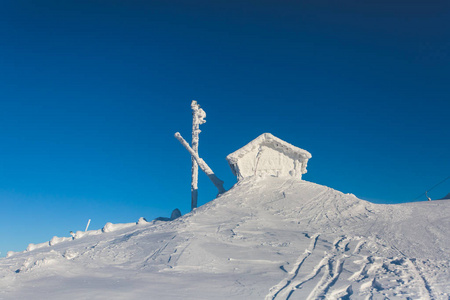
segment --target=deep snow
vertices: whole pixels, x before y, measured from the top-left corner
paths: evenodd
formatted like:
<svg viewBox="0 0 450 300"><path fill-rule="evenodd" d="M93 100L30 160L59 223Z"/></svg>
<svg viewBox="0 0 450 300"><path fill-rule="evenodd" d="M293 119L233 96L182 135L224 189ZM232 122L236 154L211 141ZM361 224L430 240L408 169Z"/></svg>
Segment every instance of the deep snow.
<svg viewBox="0 0 450 300"><path fill-rule="evenodd" d="M76 233L76 239L56 237L41 245L30 245L29 250L0 259L0 299L157 299L386 299L449 299L450 287L449 261L450 201L432 201L392 205L374 204L317 184L293 179L266 177L243 180L217 199L171 222L146 222L143 218L136 223L124 224L106 224L103 229Z"/></svg>

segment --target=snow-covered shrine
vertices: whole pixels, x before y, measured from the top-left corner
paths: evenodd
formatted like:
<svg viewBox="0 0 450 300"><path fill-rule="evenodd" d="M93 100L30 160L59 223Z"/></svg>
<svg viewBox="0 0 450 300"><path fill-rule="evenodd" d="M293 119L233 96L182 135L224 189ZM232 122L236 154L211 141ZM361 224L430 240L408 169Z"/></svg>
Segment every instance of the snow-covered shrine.
<svg viewBox="0 0 450 300"><path fill-rule="evenodd" d="M301 179L302 174L306 173L307 162L311 158L311 154L307 151L294 146L276 137L269 133L264 133L240 149L228 155L226 158L232 170L233 174L237 177L239 181L247 177L256 175L261 176L265 174L278 177L289 176Z"/></svg>

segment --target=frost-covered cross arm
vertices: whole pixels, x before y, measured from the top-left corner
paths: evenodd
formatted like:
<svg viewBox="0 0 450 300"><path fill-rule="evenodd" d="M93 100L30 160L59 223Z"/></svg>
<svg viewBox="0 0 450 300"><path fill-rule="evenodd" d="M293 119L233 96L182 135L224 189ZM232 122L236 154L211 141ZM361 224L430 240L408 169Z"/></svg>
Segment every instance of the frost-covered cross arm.
<svg viewBox="0 0 450 300"><path fill-rule="evenodd" d="M204 160L199 157L197 153L193 150L180 134L178 131L176 134L175 132L175 138L179 140L181 144L185 147L194 159L195 159L199 166L202 170L209 178L216 187L218 189L218 193L221 194L225 193L226 191L223 186L223 181L218 178Z"/></svg>

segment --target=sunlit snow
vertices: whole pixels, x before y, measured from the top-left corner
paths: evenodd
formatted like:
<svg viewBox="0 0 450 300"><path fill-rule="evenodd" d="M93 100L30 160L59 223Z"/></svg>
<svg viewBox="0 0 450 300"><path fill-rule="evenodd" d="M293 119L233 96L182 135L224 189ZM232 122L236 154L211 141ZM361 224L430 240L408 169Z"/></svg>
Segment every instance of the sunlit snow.
<svg viewBox="0 0 450 300"><path fill-rule="evenodd" d="M106 224L103 229L76 233L75 238L54 238L49 242L31 246L25 251L0 259L0 299L36 299L36 295L50 299L322 299L447 299L450 290L449 257L450 201L431 201L393 205L373 204L321 185L292 178L281 178L266 176L249 178L241 181L220 197L186 215L169 222L141 220L130 224Z"/></svg>

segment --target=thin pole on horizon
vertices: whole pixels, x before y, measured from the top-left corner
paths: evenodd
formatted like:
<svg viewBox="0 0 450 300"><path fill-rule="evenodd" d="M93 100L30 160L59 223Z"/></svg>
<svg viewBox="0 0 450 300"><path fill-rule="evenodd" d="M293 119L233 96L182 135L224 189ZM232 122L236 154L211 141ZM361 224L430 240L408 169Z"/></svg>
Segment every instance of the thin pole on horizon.
<svg viewBox="0 0 450 300"><path fill-rule="evenodd" d="M85 232L88 230L91 220L90 218L87 223L87 225L85 229Z"/></svg>

